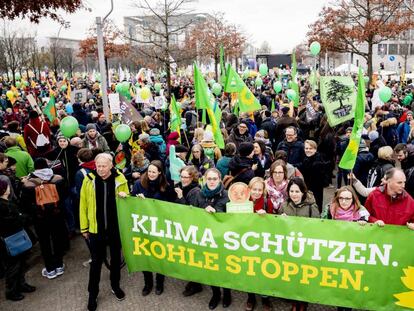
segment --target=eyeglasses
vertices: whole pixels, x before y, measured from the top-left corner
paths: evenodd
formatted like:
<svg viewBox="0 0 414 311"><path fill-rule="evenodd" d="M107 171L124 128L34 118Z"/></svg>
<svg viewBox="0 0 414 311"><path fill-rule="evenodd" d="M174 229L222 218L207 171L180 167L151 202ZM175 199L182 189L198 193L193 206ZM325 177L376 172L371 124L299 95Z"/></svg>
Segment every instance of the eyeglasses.
<svg viewBox="0 0 414 311"><path fill-rule="evenodd" d="M282 171L276 171L271 174L276 175L281 175L285 173Z"/></svg>
<svg viewBox="0 0 414 311"><path fill-rule="evenodd" d="M350 201L353 199L351 198L343 197L339 197L338 200L343 201Z"/></svg>
<svg viewBox="0 0 414 311"><path fill-rule="evenodd" d="M181 175L180 178L184 179L188 179L192 177L190 176L185 176Z"/></svg>
<svg viewBox="0 0 414 311"><path fill-rule="evenodd" d="M216 181L220 179L217 177L210 177L212 178L207 178L207 181Z"/></svg>
<svg viewBox="0 0 414 311"><path fill-rule="evenodd" d="M247 129L247 127L245 126L239 126L240 129Z"/></svg>

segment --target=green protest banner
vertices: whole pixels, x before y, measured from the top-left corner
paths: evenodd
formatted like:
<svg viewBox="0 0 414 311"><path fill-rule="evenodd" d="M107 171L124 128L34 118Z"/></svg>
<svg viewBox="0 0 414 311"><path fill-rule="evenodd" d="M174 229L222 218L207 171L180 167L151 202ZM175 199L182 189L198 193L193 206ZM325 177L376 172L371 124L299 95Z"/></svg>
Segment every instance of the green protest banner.
<svg viewBox="0 0 414 311"><path fill-rule="evenodd" d="M322 103L325 109L328 119L329 125L333 127L337 125L353 118L355 113L356 93L356 87L352 78L348 76L347 77L337 76L325 76L320 78L320 90Z"/></svg>
<svg viewBox="0 0 414 311"><path fill-rule="evenodd" d="M414 309L414 232L404 227L387 225L383 229L373 225L362 226L357 223L282 216L250 214L208 214L202 209L149 199L130 197L117 200L122 245L129 272L152 271L176 278L266 295L324 304L372 310L395 310Z"/></svg>

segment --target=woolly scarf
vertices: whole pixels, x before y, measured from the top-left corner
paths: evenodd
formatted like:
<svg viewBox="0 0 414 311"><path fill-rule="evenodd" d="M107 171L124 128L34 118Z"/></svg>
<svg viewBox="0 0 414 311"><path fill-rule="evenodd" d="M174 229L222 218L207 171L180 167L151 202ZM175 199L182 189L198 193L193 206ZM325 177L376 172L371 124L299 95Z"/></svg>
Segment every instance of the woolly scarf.
<svg viewBox="0 0 414 311"><path fill-rule="evenodd" d="M213 190L210 190L207 186L207 184L206 184L202 187L201 191L204 197L211 199L212 198L221 191L223 187L221 183Z"/></svg>
<svg viewBox="0 0 414 311"><path fill-rule="evenodd" d="M287 187L288 183L285 179L280 185L275 185L275 184L272 178L269 178L266 182L266 188L268 195L273 206L273 211L274 213L278 211L282 204L282 203L286 201L287 197Z"/></svg>
<svg viewBox="0 0 414 311"><path fill-rule="evenodd" d="M253 200L250 196L250 201L252 201L254 205L254 212L256 212L262 209L265 209L265 202L263 194L259 199L255 200Z"/></svg>
<svg viewBox="0 0 414 311"><path fill-rule="evenodd" d="M356 221L360 219L360 215L358 211L354 212L354 204L352 204L350 208L346 210L345 210L333 203L330 207L330 211L333 219L337 220L350 221Z"/></svg>

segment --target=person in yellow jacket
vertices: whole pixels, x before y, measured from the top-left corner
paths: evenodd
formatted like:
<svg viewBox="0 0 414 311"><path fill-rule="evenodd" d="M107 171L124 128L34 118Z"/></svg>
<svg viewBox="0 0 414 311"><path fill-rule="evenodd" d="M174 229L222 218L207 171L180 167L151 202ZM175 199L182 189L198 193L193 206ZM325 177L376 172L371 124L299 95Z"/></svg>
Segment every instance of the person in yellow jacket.
<svg viewBox="0 0 414 311"><path fill-rule="evenodd" d="M121 246L116 205L116 197L124 198L129 194L128 183L124 175L113 168L113 160L112 156L106 153L101 153L96 156L95 160L96 166L96 170L89 173L84 179L80 194L80 226L81 232L86 240L90 250L92 261L90 265L90 269L88 289L89 293L88 310L93 311L97 309L97 298L99 291L99 284L102 264L106 255L106 247L109 246L111 259L110 264L110 277L112 292L119 301L125 299L125 294L120 287L121 251Z"/></svg>

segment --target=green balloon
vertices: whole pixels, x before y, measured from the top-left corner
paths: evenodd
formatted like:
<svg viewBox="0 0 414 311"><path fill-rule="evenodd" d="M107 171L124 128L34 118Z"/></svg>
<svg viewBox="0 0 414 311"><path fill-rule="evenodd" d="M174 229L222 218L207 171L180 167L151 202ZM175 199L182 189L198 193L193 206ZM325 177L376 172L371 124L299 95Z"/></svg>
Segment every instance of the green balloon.
<svg viewBox="0 0 414 311"><path fill-rule="evenodd" d="M155 83L154 87L155 91L160 92L161 88L161 83Z"/></svg>
<svg viewBox="0 0 414 311"><path fill-rule="evenodd" d="M212 78L209 82L210 87L211 86L215 83L217 82L213 79Z"/></svg>
<svg viewBox="0 0 414 311"><path fill-rule="evenodd" d="M274 81L273 87L276 93L280 93L282 89L282 83L280 81L276 81L275 83Z"/></svg>
<svg viewBox="0 0 414 311"><path fill-rule="evenodd" d="M28 81L24 81L24 84L26 87L29 86L29 82Z"/></svg>
<svg viewBox="0 0 414 311"><path fill-rule="evenodd" d="M369 82L369 77L367 76L364 77L364 82L367 83Z"/></svg>
<svg viewBox="0 0 414 311"><path fill-rule="evenodd" d="M250 71L247 67L243 73L243 79L247 79L248 78L250 74Z"/></svg>
<svg viewBox="0 0 414 311"><path fill-rule="evenodd" d="M61 86L61 91L63 91L63 92L67 90L67 84L66 86L65 84Z"/></svg>
<svg viewBox="0 0 414 311"><path fill-rule="evenodd" d="M21 75L18 73L15 74L15 79L18 80L22 79L21 78Z"/></svg>
<svg viewBox="0 0 414 311"><path fill-rule="evenodd" d="M118 125L115 130L115 136L118 141L122 143L127 141L130 138L131 134L131 130L129 126L125 124L120 124L122 125Z"/></svg>
<svg viewBox="0 0 414 311"><path fill-rule="evenodd" d="M315 56L319 54L321 47L319 42L315 41L311 43L310 47L310 51L313 56Z"/></svg>
<svg viewBox="0 0 414 311"><path fill-rule="evenodd" d="M380 100L384 103L388 102L391 99L392 93L391 89L388 87L385 86L380 89L379 94Z"/></svg>
<svg viewBox="0 0 414 311"><path fill-rule="evenodd" d="M254 85L255 83L254 79L253 81L252 79L250 82L251 85Z"/></svg>
<svg viewBox="0 0 414 311"><path fill-rule="evenodd" d="M18 88L22 87L21 86L21 82L17 81L16 82L15 86Z"/></svg>
<svg viewBox="0 0 414 311"><path fill-rule="evenodd" d="M62 133L66 138L70 138L75 135L76 131L78 130L79 126L77 119L71 116L66 116L68 117L63 118L60 123L60 130Z"/></svg>
<svg viewBox="0 0 414 311"><path fill-rule="evenodd" d="M130 84L129 82L125 81L123 83L122 81L121 88L121 94L127 94L129 92Z"/></svg>
<svg viewBox="0 0 414 311"><path fill-rule="evenodd" d="M288 98L290 101L294 101L295 100L297 95L296 93L297 92L292 89L288 89L290 90L287 90L286 94Z"/></svg>
<svg viewBox="0 0 414 311"><path fill-rule="evenodd" d="M212 90L213 94L216 94L214 95L219 96L220 95L222 90L222 86L218 83L214 83L212 87Z"/></svg>
<svg viewBox="0 0 414 311"><path fill-rule="evenodd" d="M255 81L255 85L258 87L262 86L263 84L263 82L261 78L259 77L257 77Z"/></svg>
<svg viewBox="0 0 414 311"><path fill-rule="evenodd" d="M121 93L122 91L122 85L123 84L120 83L116 84L115 89L115 90L117 93Z"/></svg>
<svg viewBox="0 0 414 311"><path fill-rule="evenodd" d="M265 64L261 64L259 67L259 71L262 76L263 76L267 75L268 71L268 66Z"/></svg>

